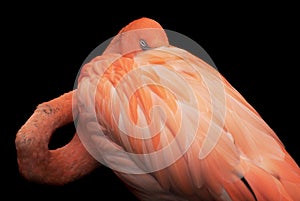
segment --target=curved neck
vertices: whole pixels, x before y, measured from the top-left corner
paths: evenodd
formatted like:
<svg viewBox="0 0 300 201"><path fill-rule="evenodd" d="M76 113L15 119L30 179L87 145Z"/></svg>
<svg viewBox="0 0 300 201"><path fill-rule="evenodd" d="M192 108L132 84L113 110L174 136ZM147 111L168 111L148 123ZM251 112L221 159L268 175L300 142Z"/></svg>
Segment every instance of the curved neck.
<svg viewBox="0 0 300 201"><path fill-rule="evenodd" d="M37 182L57 185L66 184L79 178L95 169L99 164L87 151L81 143L79 138L76 133L71 141L66 145L55 150L49 150L48 145L51 137L55 130L73 121L73 115L72 106L73 96L76 91L74 90L50 101L40 104L36 109L32 115L17 133L15 141L17 153L17 159L20 173L29 180Z"/></svg>

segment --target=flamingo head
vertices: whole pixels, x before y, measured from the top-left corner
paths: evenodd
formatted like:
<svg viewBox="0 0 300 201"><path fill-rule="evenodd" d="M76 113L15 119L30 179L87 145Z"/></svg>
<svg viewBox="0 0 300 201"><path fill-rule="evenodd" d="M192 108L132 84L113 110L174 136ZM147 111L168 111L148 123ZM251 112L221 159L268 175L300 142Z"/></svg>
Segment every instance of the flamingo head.
<svg viewBox="0 0 300 201"><path fill-rule="evenodd" d="M124 55L135 52L142 51L163 46L168 46L169 42L166 33L160 24L154 20L149 18L144 17L133 21L119 31L119 33L114 37L105 51L104 54L111 53L115 53Z"/></svg>

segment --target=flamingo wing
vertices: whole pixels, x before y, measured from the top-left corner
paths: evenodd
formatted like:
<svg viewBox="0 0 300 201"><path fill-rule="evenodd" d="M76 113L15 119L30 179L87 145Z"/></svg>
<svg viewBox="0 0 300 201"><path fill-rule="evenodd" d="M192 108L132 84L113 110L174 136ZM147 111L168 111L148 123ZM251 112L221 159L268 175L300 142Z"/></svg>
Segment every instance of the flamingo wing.
<svg viewBox="0 0 300 201"><path fill-rule="evenodd" d="M136 53L132 56L127 56L115 54L107 54L96 58L84 66L79 79L78 91L79 119L79 134L85 146L96 159L114 170L117 174L141 200L276 200L300 200L300 171L298 166L285 149L279 138L248 102L226 80L218 71L199 58L182 49L170 46L164 46Z"/></svg>

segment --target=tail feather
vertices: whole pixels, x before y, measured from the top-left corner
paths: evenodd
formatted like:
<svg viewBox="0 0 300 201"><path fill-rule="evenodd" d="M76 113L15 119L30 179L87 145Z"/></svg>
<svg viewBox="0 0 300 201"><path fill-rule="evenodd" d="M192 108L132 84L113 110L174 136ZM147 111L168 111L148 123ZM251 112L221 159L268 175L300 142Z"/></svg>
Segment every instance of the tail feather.
<svg viewBox="0 0 300 201"><path fill-rule="evenodd" d="M297 201L295 200L299 200L300 196L300 183L294 183L287 181L283 181L280 183L282 183L288 193L293 199L293 200Z"/></svg>
<svg viewBox="0 0 300 201"><path fill-rule="evenodd" d="M300 191L300 190L299 186L290 184L293 188L293 190L291 189L287 189L291 187L288 187L285 183L287 182L282 182L281 178L278 178L265 170L253 164L249 164L249 170L245 175L245 177L252 189L258 201L272 201L276 200L285 201L292 201L296 200L292 198L300 198L296 195L290 195L296 191Z"/></svg>
<svg viewBox="0 0 300 201"><path fill-rule="evenodd" d="M242 181L243 180L237 180L233 182L224 182L224 184L223 184L227 192L231 198L233 200L250 201L255 201L255 199L251 192Z"/></svg>
<svg viewBox="0 0 300 201"><path fill-rule="evenodd" d="M267 159L261 163L260 168L261 166L264 170L265 169L271 174L282 181L286 181L300 184L300 170L298 166L293 163L290 163L288 159L287 161L288 156L283 160L267 160Z"/></svg>

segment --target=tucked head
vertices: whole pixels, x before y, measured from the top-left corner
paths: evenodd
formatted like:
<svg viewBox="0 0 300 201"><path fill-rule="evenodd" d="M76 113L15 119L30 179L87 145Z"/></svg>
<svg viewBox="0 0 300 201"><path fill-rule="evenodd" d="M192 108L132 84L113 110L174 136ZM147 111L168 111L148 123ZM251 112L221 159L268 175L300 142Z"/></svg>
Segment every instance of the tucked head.
<svg viewBox="0 0 300 201"><path fill-rule="evenodd" d="M154 20L144 17L133 21L119 31L118 35L114 37L110 44L104 52L104 54L111 53L127 54L132 52L148 50L149 49L164 46L168 46L169 44L167 36L161 25Z"/></svg>

